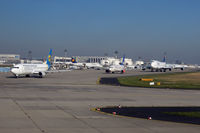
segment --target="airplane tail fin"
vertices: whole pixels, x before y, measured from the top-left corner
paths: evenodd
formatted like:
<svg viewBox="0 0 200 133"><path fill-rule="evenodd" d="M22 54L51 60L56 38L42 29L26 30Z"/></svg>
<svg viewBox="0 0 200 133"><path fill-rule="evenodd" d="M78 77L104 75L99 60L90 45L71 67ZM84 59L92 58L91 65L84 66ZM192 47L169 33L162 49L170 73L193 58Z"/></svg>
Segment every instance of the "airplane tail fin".
<svg viewBox="0 0 200 133"><path fill-rule="evenodd" d="M163 61L164 62L166 62L166 56L164 56Z"/></svg>
<svg viewBox="0 0 200 133"><path fill-rule="evenodd" d="M124 65L125 59L125 55L124 55L120 64L120 65Z"/></svg>
<svg viewBox="0 0 200 133"><path fill-rule="evenodd" d="M46 63L48 66L49 69L51 66L51 61L52 53L52 49L50 49L47 59Z"/></svg>
<svg viewBox="0 0 200 133"><path fill-rule="evenodd" d="M72 63L77 63L76 58L72 57L71 60Z"/></svg>

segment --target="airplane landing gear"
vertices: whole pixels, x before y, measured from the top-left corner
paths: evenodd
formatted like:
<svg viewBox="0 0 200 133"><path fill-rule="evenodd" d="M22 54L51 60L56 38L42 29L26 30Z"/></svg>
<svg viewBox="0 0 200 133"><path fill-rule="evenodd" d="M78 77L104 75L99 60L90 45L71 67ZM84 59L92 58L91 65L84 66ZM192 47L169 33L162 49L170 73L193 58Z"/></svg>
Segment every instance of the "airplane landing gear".
<svg viewBox="0 0 200 133"><path fill-rule="evenodd" d="M15 75L15 78L18 78L19 76L20 75Z"/></svg>
<svg viewBox="0 0 200 133"><path fill-rule="evenodd" d="M39 72L39 78L42 78L43 77L42 72Z"/></svg>
<svg viewBox="0 0 200 133"><path fill-rule="evenodd" d="M31 76L28 74L24 76L29 77Z"/></svg>

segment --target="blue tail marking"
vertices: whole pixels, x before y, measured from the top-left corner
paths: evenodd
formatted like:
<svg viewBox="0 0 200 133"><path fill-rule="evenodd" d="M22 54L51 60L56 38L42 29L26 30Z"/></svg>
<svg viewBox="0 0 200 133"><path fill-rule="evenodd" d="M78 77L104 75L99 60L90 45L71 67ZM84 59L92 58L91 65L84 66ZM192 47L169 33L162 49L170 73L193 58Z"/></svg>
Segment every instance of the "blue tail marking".
<svg viewBox="0 0 200 133"><path fill-rule="evenodd" d="M121 61L120 65L124 65L125 59L125 54L122 59L122 63Z"/></svg>
<svg viewBox="0 0 200 133"><path fill-rule="evenodd" d="M72 63L77 63L76 58L72 57L71 60Z"/></svg>
<svg viewBox="0 0 200 133"><path fill-rule="evenodd" d="M52 53L52 49L50 49L49 54L47 58L47 60L48 70L51 66L51 61Z"/></svg>
<svg viewBox="0 0 200 133"><path fill-rule="evenodd" d="M166 56L164 56L163 61L164 62L166 62Z"/></svg>

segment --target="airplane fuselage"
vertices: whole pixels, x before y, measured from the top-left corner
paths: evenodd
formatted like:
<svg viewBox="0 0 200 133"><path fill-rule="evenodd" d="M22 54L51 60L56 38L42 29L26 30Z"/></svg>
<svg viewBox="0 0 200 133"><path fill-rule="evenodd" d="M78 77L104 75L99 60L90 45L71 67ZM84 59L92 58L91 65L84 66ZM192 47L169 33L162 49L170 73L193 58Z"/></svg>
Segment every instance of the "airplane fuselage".
<svg viewBox="0 0 200 133"><path fill-rule="evenodd" d="M39 76L44 76L46 71L48 70L48 65L46 64L16 64L18 65L14 65L14 66L11 70L12 73L17 77L21 75L28 75L35 74L39 74Z"/></svg>
<svg viewBox="0 0 200 133"><path fill-rule="evenodd" d="M167 62L162 62L154 60L152 60L149 67L151 70L152 71L156 70L157 71L164 71L165 72L167 70L171 71L171 70L173 67L169 64L165 63Z"/></svg>
<svg viewBox="0 0 200 133"><path fill-rule="evenodd" d="M113 73L117 72L124 73L125 71L125 67L122 65L113 65L111 66L106 69L106 73Z"/></svg>

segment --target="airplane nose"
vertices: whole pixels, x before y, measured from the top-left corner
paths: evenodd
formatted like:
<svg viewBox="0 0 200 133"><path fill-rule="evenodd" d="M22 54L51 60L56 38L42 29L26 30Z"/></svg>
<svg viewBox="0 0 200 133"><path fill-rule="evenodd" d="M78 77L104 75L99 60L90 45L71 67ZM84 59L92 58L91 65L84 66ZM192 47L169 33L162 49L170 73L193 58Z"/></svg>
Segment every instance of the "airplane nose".
<svg viewBox="0 0 200 133"><path fill-rule="evenodd" d="M15 73L15 69L13 67L11 70L12 73Z"/></svg>

